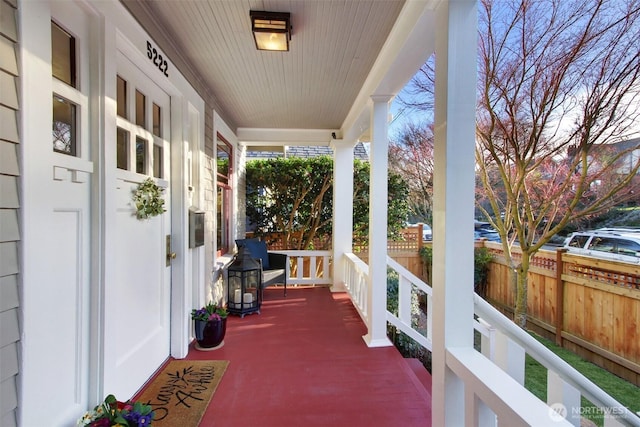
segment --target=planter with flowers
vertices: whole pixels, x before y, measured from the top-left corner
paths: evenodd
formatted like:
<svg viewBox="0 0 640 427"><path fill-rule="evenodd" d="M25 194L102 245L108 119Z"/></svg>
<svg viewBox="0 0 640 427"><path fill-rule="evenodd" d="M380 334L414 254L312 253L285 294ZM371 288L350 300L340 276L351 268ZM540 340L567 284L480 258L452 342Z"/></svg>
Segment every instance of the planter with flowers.
<svg viewBox="0 0 640 427"><path fill-rule="evenodd" d="M139 402L120 402L112 395L108 395L103 402L94 408L94 410L86 412L77 422L77 426L98 427L109 427L113 426L126 427L143 427L152 426L152 422L155 415L150 405L146 405Z"/></svg>
<svg viewBox="0 0 640 427"><path fill-rule="evenodd" d="M226 325L228 313L226 308L213 303L210 303L199 309L193 309L191 315L194 321L195 335L197 343L195 347L199 350L214 350L224 345L224 337L226 333Z"/></svg>

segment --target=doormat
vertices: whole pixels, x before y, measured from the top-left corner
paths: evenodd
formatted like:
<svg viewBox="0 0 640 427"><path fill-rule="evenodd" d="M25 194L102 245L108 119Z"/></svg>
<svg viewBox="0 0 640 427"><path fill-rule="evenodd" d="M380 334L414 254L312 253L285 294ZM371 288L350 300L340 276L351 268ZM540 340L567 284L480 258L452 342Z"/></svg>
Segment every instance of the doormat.
<svg viewBox="0 0 640 427"><path fill-rule="evenodd" d="M167 365L148 385L136 401L150 405L154 409L155 415L152 425L156 427L197 427L230 361L206 361L172 360Z"/></svg>

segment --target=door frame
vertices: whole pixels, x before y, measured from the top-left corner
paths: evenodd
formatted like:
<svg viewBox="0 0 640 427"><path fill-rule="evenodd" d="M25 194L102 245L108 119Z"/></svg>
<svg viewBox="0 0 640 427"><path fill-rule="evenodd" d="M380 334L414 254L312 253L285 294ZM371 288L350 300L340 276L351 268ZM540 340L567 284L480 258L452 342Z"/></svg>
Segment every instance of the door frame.
<svg viewBox="0 0 640 427"><path fill-rule="evenodd" d="M154 42L124 8L121 4L99 3L94 5L104 15L101 43L96 48L100 50L98 61L102 64L102 115L98 118L102 123L99 137L95 140L102 141L96 149L100 155L96 208L97 215L95 223L100 235L96 247L96 260L100 265L96 277L98 292L94 299L95 314L92 320L92 330L98 332L92 347L92 357L95 362L91 373L97 379L92 388L95 392L94 400L99 401L110 390L105 390L105 365L110 362L105 359L105 316L106 284L114 279L115 253L115 238L108 233L115 225L115 197L108 189L108 183L115 182L115 153L106 148L105 141L116 139L116 115L115 104L117 65L113 59L118 50L133 62L156 84L170 96L170 149L166 154L170 156L170 199L172 247L177 256L172 263L170 297L170 357L183 358L187 355L191 334L191 322L190 317L192 295L205 287L204 274L194 274L186 267L192 264L192 258L200 259L203 248L188 249L188 205L202 204L197 191L194 201L189 194L190 190L185 184L189 152L196 159L204 149L204 122L205 106L203 100L168 59L169 77L165 76L147 56L147 42ZM198 129L189 129L194 126L188 121L190 114L199 117L195 125Z"/></svg>

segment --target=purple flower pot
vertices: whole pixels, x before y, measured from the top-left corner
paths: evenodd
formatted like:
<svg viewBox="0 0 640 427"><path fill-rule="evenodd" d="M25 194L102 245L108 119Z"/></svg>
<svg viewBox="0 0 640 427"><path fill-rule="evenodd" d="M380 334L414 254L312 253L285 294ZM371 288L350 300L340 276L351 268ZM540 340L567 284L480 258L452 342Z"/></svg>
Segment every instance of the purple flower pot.
<svg viewBox="0 0 640 427"><path fill-rule="evenodd" d="M196 348L201 349L214 349L222 346L224 337L226 332L226 323L227 319L226 317L219 320L215 320L205 321L195 320L195 335L197 343Z"/></svg>

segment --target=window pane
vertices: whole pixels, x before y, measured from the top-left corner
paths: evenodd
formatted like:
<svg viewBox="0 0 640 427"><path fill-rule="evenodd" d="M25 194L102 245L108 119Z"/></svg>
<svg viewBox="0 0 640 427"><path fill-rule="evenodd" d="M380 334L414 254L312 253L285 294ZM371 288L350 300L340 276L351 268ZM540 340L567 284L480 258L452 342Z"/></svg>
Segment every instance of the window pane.
<svg viewBox="0 0 640 427"><path fill-rule="evenodd" d="M634 241L622 240L618 240L618 253L633 256L637 256L640 251L640 245Z"/></svg>
<svg viewBox="0 0 640 427"><path fill-rule="evenodd" d="M117 128L117 168L121 169L128 170L129 146L129 132L121 128Z"/></svg>
<svg viewBox="0 0 640 427"><path fill-rule="evenodd" d="M229 182L230 171L231 147L226 141L219 136L217 143L217 178L218 182L222 182L226 184Z"/></svg>
<svg viewBox="0 0 640 427"><path fill-rule="evenodd" d="M53 147L54 151L76 156L76 106L67 100L58 96L53 93L53 125L52 129Z"/></svg>
<svg viewBox="0 0 640 427"><path fill-rule="evenodd" d="M76 77L75 38L73 37L52 21L51 25L52 59L52 72L53 76L71 86L76 88Z"/></svg>
<svg viewBox="0 0 640 427"><path fill-rule="evenodd" d="M117 115L124 118L128 118L127 113L127 82L119 76L117 76Z"/></svg>
<svg viewBox="0 0 640 427"><path fill-rule="evenodd" d="M228 158L226 159L218 159L217 162L217 182L220 183L227 185L229 184L229 180L228 171L229 162Z"/></svg>
<svg viewBox="0 0 640 427"><path fill-rule="evenodd" d="M577 235L573 237L569 243L569 246L574 247L583 248L589 237L590 236L582 235Z"/></svg>
<svg viewBox="0 0 640 427"><path fill-rule="evenodd" d="M217 188L217 228L216 232L217 244L217 249L223 253L227 251L229 246L228 227L229 197L228 199L229 191L223 187L219 186Z"/></svg>
<svg viewBox="0 0 640 427"><path fill-rule="evenodd" d="M163 178L163 150L162 146L154 145L153 148L153 176L157 178Z"/></svg>
<svg viewBox="0 0 640 427"><path fill-rule="evenodd" d="M140 137L136 137L136 172L142 174L146 174L147 154L147 140Z"/></svg>
<svg viewBox="0 0 640 427"><path fill-rule="evenodd" d="M152 132L155 136L162 137L161 130L161 107L153 103L153 127Z"/></svg>
<svg viewBox="0 0 640 427"><path fill-rule="evenodd" d="M141 127L146 128L145 112L146 100L146 96L142 93L136 90L136 124Z"/></svg>
<svg viewBox="0 0 640 427"><path fill-rule="evenodd" d="M615 239L595 237L592 241L589 249L605 252L614 252L615 245L616 243Z"/></svg>

